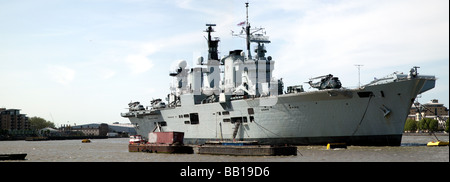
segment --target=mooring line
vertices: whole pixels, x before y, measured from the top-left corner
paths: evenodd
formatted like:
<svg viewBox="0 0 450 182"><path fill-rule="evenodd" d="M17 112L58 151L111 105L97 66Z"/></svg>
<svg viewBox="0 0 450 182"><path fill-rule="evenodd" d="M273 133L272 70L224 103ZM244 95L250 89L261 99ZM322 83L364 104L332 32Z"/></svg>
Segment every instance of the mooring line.
<svg viewBox="0 0 450 182"><path fill-rule="evenodd" d="M374 97L374 96L372 93L369 98L368 103L364 112L362 118L359 123L357 127L353 133L352 136L354 136L357 131L358 131L360 126L362 123L362 122L364 119L371 101L372 97Z"/></svg>

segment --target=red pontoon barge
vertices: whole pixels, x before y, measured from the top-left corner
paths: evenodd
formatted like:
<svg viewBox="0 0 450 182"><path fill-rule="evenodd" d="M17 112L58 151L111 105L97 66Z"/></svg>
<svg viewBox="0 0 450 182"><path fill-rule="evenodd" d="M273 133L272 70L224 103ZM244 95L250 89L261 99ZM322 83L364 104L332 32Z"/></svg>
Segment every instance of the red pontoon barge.
<svg viewBox="0 0 450 182"><path fill-rule="evenodd" d="M180 153L193 154L193 148L189 146L186 146L183 144L184 134L183 132L150 132L149 135L149 140L147 143L143 142L132 142L130 137L129 152L134 152L167 153Z"/></svg>

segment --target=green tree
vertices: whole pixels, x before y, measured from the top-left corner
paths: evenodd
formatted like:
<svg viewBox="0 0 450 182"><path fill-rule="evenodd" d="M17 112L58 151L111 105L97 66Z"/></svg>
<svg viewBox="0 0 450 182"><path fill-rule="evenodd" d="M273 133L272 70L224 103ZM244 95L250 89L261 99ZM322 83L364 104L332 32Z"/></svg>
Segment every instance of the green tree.
<svg viewBox="0 0 450 182"><path fill-rule="evenodd" d="M415 120L411 119L407 119L405 124L404 131L408 131L412 132L417 130L417 122Z"/></svg>
<svg viewBox="0 0 450 182"><path fill-rule="evenodd" d="M420 130L425 131L437 131L438 127L438 121L433 119L428 118L424 118L420 120L418 125Z"/></svg>
<svg viewBox="0 0 450 182"><path fill-rule="evenodd" d="M438 129L438 121L433 119L429 121L428 126L429 130L433 132L437 131Z"/></svg>
<svg viewBox="0 0 450 182"><path fill-rule="evenodd" d="M449 119L447 119L445 125L445 132L447 132L448 134L449 130Z"/></svg>
<svg viewBox="0 0 450 182"><path fill-rule="evenodd" d="M428 130L428 119L426 118L421 119L418 123L418 129L423 131L424 130Z"/></svg>
<svg viewBox="0 0 450 182"><path fill-rule="evenodd" d="M39 130L47 127L54 128L55 128L55 126L53 122L47 121L45 119L38 117L34 116L34 117L29 118L30 123L30 127L35 130Z"/></svg>

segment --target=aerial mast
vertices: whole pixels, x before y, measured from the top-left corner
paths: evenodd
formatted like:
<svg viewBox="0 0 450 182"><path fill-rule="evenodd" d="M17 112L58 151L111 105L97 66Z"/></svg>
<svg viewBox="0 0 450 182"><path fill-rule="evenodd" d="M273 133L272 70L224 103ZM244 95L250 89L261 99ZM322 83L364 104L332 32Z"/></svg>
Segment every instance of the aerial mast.
<svg viewBox="0 0 450 182"><path fill-rule="evenodd" d="M250 29L251 27L248 20L248 5L249 3L248 2L244 4L246 4L246 41L247 45L248 57L250 59L252 58L250 48Z"/></svg>
<svg viewBox="0 0 450 182"><path fill-rule="evenodd" d="M357 68L358 66L358 88L360 89L361 88L360 75L360 70L361 66L362 66L364 65L356 64L355 65Z"/></svg>

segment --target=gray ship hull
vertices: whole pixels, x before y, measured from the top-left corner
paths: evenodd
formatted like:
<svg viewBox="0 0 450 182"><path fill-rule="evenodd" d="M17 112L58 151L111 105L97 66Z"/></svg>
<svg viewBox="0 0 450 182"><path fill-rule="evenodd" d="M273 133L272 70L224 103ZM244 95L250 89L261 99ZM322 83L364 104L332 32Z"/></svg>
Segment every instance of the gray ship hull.
<svg viewBox="0 0 450 182"><path fill-rule="evenodd" d="M418 94L434 87L435 80L417 77L380 84L374 84L358 89L331 89L308 92L285 94L277 96L233 100L228 103L216 103L199 104L189 103L193 95L183 95L181 107L134 111L121 114L126 117L136 126L137 133L143 136L147 136L149 132L159 129L163 131L177 131L185 133L184 143L189 144L201 144L209 140L255 140L263 144L289 145L320 145L332 142L344 142L350 145L377 145L396 146L400 145L405 122L411 106Z"/></svg>

